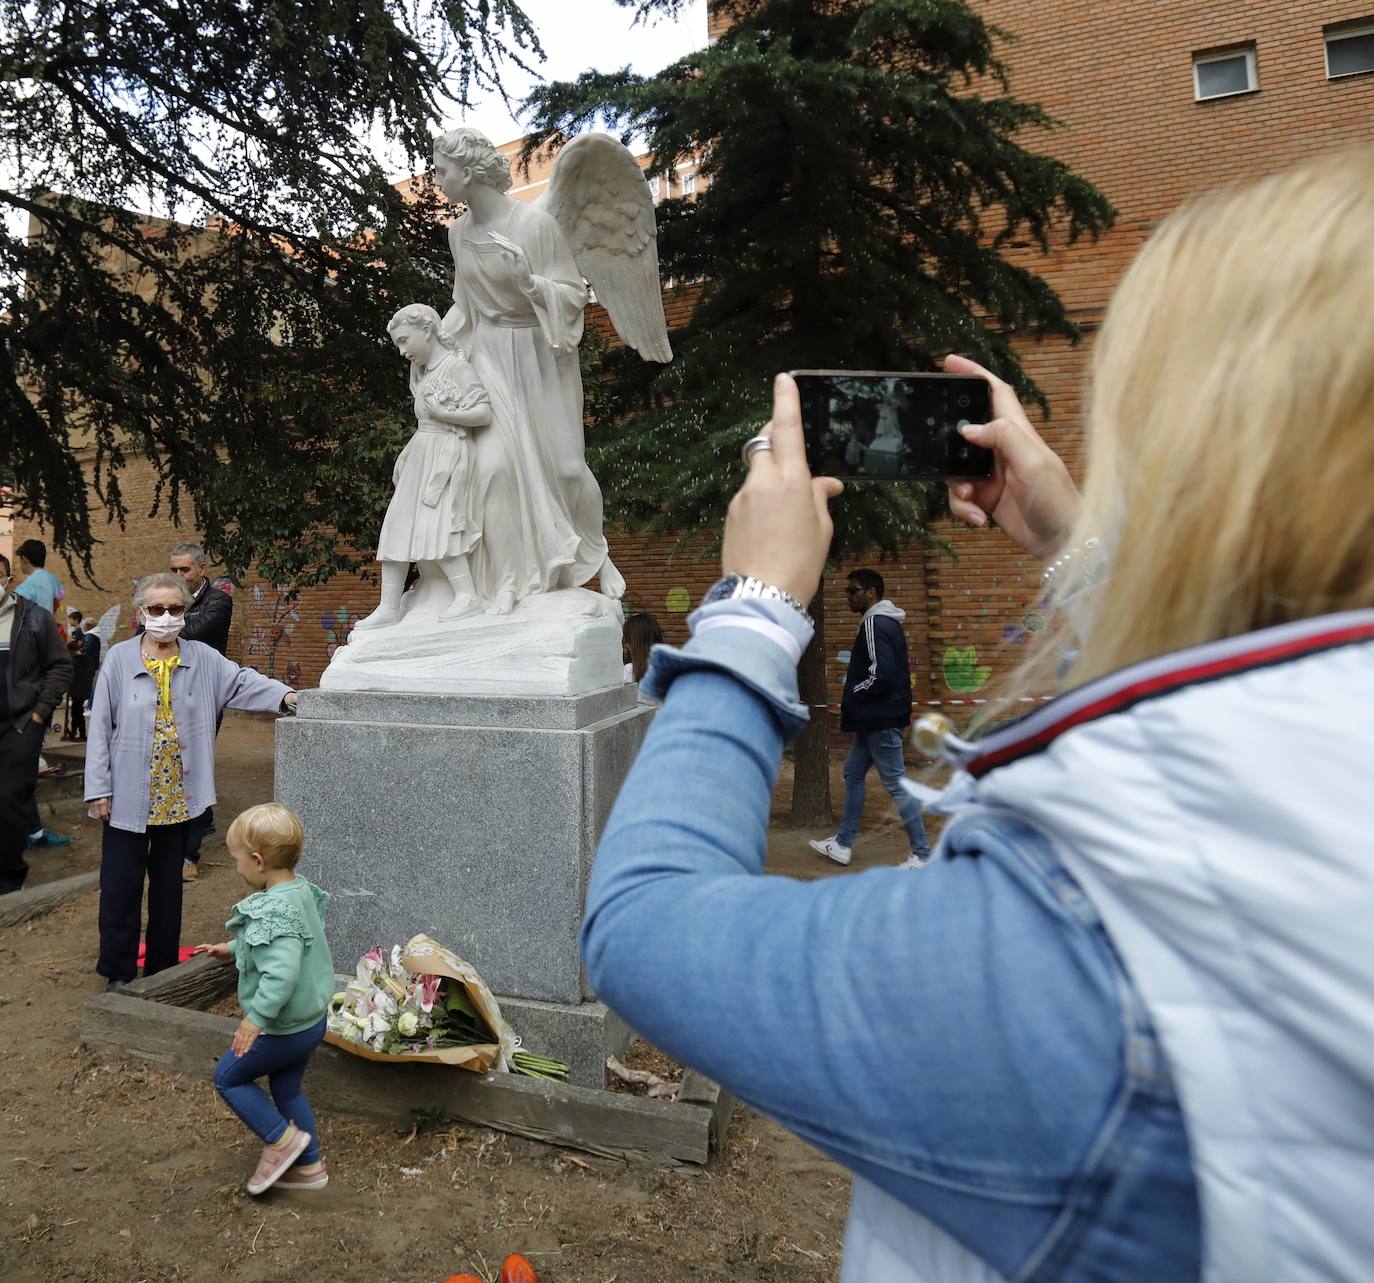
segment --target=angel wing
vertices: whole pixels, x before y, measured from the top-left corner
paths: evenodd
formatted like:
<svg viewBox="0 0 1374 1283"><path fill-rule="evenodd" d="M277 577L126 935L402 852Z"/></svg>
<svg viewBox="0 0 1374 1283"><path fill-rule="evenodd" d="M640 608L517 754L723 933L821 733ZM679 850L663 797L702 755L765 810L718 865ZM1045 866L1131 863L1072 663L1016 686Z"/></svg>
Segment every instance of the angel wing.
<svg viewBox="0 0 1374 1283"><path fill-rule="evenodd" d="M102 661L113 642L120 611L120 605L113 605L103 612L94 630L101 641L101 657Z"/></svg>
<svg viewBox="0 0 1374 1283"><path fill-rule="evenodd" d="M592 286L621 338L645 359L666 363L672 359L662 301L653 200L644 174L631 152L609 133L588 133L575 138L560 151L540 206L553 217L571 245L579 269Z"/></svg>

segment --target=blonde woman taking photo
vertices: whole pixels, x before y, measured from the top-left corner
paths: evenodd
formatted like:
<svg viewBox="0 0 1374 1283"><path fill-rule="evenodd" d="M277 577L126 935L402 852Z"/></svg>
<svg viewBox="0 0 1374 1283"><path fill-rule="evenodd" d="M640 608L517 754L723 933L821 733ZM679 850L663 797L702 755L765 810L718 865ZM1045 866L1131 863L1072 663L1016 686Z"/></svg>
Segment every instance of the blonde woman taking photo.
<svg viewBox="0 0 1374 1283"><path fill-rule="evenodd" d="M697 613L685 648L658 647L644 685L664 702L609 821L590 885L582 947L594 990L646 1037L800 1134L854 1172L844 1283L1260 1283L1365 1283L1374 1268L1374 551L1374 152L1325 157L1247 188L1213 193L1166 219L1121 283L1096 347L1089 404L1087 477L1081 497L1006 385L993 379L996 420L968 432L997 453L993 478L952 488L955 515L1044 557L1057 610L1051 638L1006 694L1060 692L1036 712L971 742L945 737L955 777L935 805L950 815L931 868L918 880L888 868L810 883L762 875L769 801L784 743L803 723L794 667L812 631L804 612L826 558L835 481L808 475L793 383L778 379L770 450L757 452L725 523L724 578Z"/></svg>

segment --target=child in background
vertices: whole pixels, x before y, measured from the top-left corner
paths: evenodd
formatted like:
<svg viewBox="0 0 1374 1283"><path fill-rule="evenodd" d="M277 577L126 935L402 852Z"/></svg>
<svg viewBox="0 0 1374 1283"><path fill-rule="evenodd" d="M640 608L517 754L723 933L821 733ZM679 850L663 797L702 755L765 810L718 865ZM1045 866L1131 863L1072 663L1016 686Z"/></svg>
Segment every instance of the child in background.
<svg viewBox="0 0 1374 1283"><path fill-rule="evenodd" d="M239 972L238 997L245 1016L215 1073L215 1087L238 1117L265 1142L262 1156L246 1187L255 1196L276 1184L293 1189L322 1189L328 1182L313 1112L301 1089L309 1058L325 1036L327 1006L334 990L334 971L322 924L330 896L294 872L305 839L298 815L275 802L249 808L234 820L225 839L236 868L254 892L238 903L226 925L232 937L227 943L198 945L195 952L235 961ZM267 1076L271 1098L255 1081Z"/></svg>
<svg viewBox="0 0 1374 1283"><path fill-rule="evenodd" d="M664 634L655 616L650 613L635 613L625 620L622 635L622 657L624 661L624 681L641 681L648 667L650 655L653 645L664 643Z"/></svg>

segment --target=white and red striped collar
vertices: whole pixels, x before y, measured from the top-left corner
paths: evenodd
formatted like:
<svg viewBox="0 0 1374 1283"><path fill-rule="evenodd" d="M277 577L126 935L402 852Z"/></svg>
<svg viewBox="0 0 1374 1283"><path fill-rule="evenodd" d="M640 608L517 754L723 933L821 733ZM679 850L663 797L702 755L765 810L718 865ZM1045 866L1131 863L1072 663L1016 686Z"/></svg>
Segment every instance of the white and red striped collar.
<svg viewBox="0 0 1374 1283"><path fill-rule="evenodd" d="M1374 611L1370 609L1317 617L1221 640L1144 661L1070 691L978 741L977 753L964 760L964 769L975 779L1003 765L1041 752L1063 734L1079 726L1189 686L1210 682L1248 671L1287 662L1327 650L1374 641Z"/></svg>

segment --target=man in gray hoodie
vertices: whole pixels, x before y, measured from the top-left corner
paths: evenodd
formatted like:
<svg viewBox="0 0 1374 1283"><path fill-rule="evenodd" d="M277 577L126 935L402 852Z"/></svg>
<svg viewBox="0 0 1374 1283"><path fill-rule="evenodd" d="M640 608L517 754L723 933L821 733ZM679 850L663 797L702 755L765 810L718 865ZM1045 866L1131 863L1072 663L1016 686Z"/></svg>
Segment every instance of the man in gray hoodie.
<svg viewBox="0 0 1374 1283"><path fill-rule="evenodd" d="M913 706L907 645L901 625L906 613L884 597L885 582L875 570L863 568L849 574L846 595L850 610L863 616L852 651L841 703L841 730L854 733L853 745L844 767L845 793L840 829L835 836L810 841L812 849L841 865L849 865L865 799L867 774L874 765L896 806L911 844L911 854L902 867L920 869L929 861L930 854L920 803L900 786L904 776L903 737L910 723Z"/></svg>

